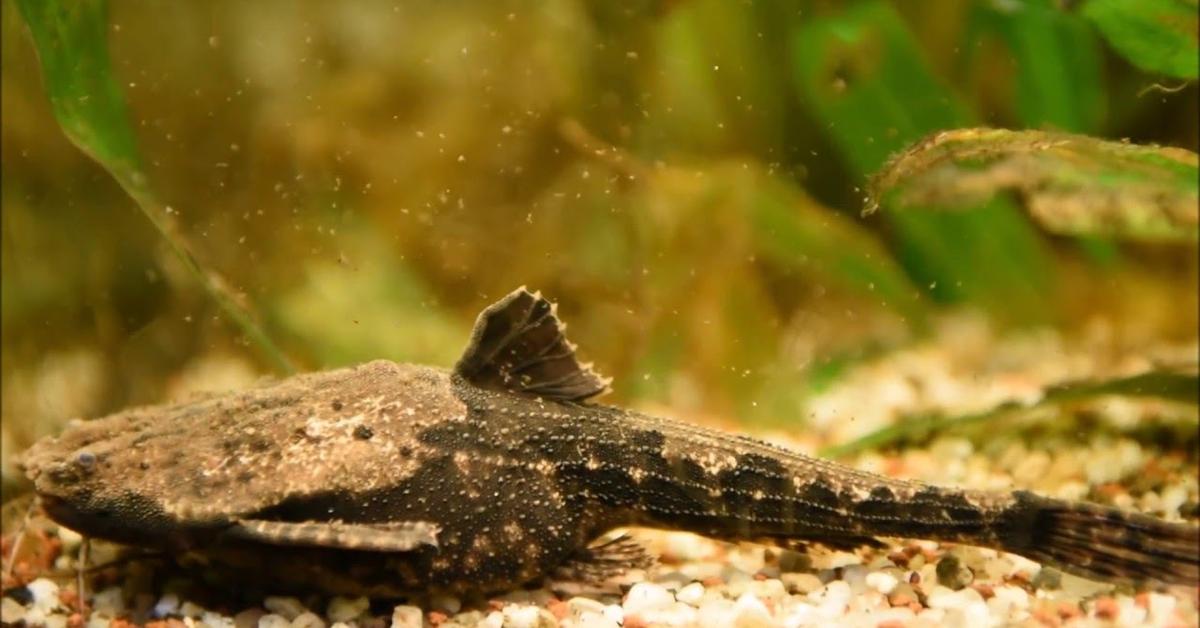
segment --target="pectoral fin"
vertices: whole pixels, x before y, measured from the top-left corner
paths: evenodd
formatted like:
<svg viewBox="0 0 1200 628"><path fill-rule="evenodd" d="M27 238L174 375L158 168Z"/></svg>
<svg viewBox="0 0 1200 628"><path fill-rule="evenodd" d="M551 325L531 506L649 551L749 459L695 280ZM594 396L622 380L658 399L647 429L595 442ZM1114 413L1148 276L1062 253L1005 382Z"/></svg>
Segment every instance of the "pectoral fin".
<svg viewBox="0 0 1200 628"><path fill-rule="evenodd" d="M554 305L536 293L521 287L487 308L478 317L468 347L454 369L460 376L477 386L572 401L579 401L605 392L610 381L577 360L574 349L563 333L565 327L557 318Z"/></svg>
<svg viewBox="0 0 1200 628"><path fill-rule="evenodd" d="M413 551L423 546L437 547L439 527L432 523L423 521L367 524L330 521L283 522L266 520L245 519L237 521L227 533L232 537L278 545L295 545L366 551L395 552Z"/></svg>

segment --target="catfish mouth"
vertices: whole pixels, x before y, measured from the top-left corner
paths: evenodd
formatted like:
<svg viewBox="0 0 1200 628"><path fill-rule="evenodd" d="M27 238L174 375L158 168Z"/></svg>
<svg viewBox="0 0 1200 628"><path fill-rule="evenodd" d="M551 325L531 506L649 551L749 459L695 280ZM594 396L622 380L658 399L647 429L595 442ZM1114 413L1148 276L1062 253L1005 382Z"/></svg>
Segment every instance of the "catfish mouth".
<svg viewBox="0 0 1200 628"><path fill-rule="evenodd" d="M126 495L118 502L95 499L83 493L69 498L40 492L38 496L45 514L57 523L86 536L126 545L150 547L172 550L184 550L206 545L226 528L228 524L204 525L190 525L173 524L171 519L162 509L146 500L133 495Z"/></svg>
<svg viewBox="0 0 1200 628"><path fill-rule="evenodd" d="M114 525L112 512L101 509L79 508L80 501L46 493L39 493L38 498L44 511L49 518L61 525L84 535L120 542L124 542L126 535L121 533L120 526Z"/></svg>

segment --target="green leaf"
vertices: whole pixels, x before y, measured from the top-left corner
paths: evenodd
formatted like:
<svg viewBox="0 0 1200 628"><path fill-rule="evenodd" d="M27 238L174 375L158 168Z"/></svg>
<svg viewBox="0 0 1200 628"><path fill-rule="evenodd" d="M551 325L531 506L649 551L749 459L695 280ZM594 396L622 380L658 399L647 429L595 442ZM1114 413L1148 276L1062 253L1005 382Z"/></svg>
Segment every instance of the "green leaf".
<svg viewBox="0 0 1200 628"><path fill-rule="evenodd" d="M1027 0L1012 3L979 3L972 6L972 13L962 46L964 59L975 57L981 37L990 34L997 36L1016 67L1012 75L1016 116L1025 127L1046 128L1075 132L1097 132L1105 110L1099 42L1092 27L1080 16L1062 11L1049 0ZM993 75L984 75L978 80L991 81L998 79ZM972 66L968 72L975 73L980 69Z"/></svg>
<svg viewBox="0 0 1200 628"><path fill-rule="evenodd" d="M878 169L892 153L902 148L912 140L935 130L967 124L972 119L968 110L931 72L911 34L892 8L883 2L858 2L845 11L804 21L792 38L792 58L797 84L803 101L828 126L830 137L850 166L864 176Z"/></svg>
<svg viewBox="0 0 1200 628"><path fill-rule="evenodd" d="M925 325L927 313L916 287L894 262L890 254L860 225L817 204L782 182L767 179L759 185L749 201L756 243L765 257L785 267L805 271L816 271L823 279L835 281L866 296L877 297L881 303L903 314L910 324L919 329Z"/></svg>
<svg viewBox="0 0 1200 628"><path fill-rule="evenodd" d="M167 207L159 202L143 171L123 94L113 77L108 56L106 33L107 3L103 0L17 0L17 5L29 29L41 65L45 87L56 119L70 141L107 170L131 197L168 243L178 258L230 318L281 372L288 373L293 369L286 357L259 327L248 309L215 272L201 267Z"/></svg>
<svg viewBox="0 0 1200 628"><path fill-rule="evenodd" d="M1070 134L990 129L963 129L933 134L895 157L873 180L869 190L873 199L886 199L897 210L961 209L974 207L1004 191L1014 191L1031 216L1049 232L1076 235L1099 235L1130 239L1197 241L1200 222L1200 173L1197 154L1179 148L1135 145Z"/></svg>
<svg viewBox="0 0 1200 628"><path fill-rule="evenodd" d="M1007 402L984 412L949 417L939 416L921 416L902 419L895 424L866 435L851 442L824 448L820 453L821 457L838 458L866 451L929 439L950 430L997 420L1018 411L1026 411L1034 408L1111 396L1159 398L1180 403L1193 404L1200 403L1200 378L1194 373L1183 373L1171 371L1150 371L1133 376L1104 380L1083 380L1064 383L1046 389L1041 399L1029 405L1013 402Z"/></svg>
<svg viewBox="0 0 1200 628"><path fill-rule="evenodd" d="M846 162L863 180L884 164L890 155L937 129L954 128L972 119L962 102L935 77L922 56L914 38L889 3L870 1L855 3L848 8L804 21L792 36L792 60L801 100L811 109ZM965 216L951 217L933 212L904 215L886 212L897 252L909 275L920 285L934 287L930 294L943 301L970 301L1014 322L1043 322L1053 301L1053 265L1036 233L1015 208L1002 198Z"/></svg>
<svg viewBox="0 0 1200 628"><path fill-rule="evenodd" d="M1200 20L1197 0L1088 0L1081 10L1096 26L1113 47L1130 62L1144 70L1184 79L1196 79L1200 73Z"/></svg>
<svg viewBox="0 0 1200 628"><path fill-rule="evenodd" d="M96 161L128 178L140 173L140 163L133 134L128 124L128 115L123 95L110 73L106 34L106 3L102 0L82 0L70 3L34 0L18 0L18 5L36 45L52 109L68 138Z"/></svg>

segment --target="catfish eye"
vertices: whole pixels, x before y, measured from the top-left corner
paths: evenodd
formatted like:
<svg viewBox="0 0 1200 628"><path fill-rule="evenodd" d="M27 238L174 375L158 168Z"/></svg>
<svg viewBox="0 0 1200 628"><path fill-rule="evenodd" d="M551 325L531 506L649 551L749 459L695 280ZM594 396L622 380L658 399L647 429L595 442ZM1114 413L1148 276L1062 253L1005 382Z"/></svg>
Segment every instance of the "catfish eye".
<svg viewBox="0 0 1200 628"><path fill-rule="evenodd" d="M77 454L75 461L76 465L85 470L89 470L95 466L97 460L94 453L87 451L82 451Z"/></svg>

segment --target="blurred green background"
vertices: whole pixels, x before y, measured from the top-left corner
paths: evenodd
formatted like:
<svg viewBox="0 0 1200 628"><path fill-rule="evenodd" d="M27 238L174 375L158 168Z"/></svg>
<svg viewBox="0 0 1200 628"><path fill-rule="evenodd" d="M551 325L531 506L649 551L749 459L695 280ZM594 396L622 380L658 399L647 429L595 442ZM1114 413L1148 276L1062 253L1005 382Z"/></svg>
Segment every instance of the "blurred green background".
<svg viewBox="0 0 1200 628"><path fill-rule="evenodd" d="M1200 100L1189 57L1163 65L1112 36L1105 3L1028 0L909 2L550 1L528 2L214 2L85 4L100 8L116 83L123 93L147 180L207 271L220 275L299 371L380 358L452 365L480 308L522 283L555 299L583 356L615 379L612 402L664 405L766 425L803 427L806 396L833 381L848 364L910 344L948 309L975 308L1000 329L1048 325L1070 334L1083 321L1102 316L1126 342L1196 337L1197 257L1193 244L1128 243L1044 234L1004 195L963 212L863 212L868 178L895 152L935 130L973 126L1044 129L1198 149ZM67 141L52 112L29 31L15 2L2 11L2 404L6 457L74 416L96 416L132 404L157 402L193 387L232 387L278 371L261 347L230 322L109 173ZM1195 48L1195 1L1155 3L1184 8L1183 53Z"/></svg>

